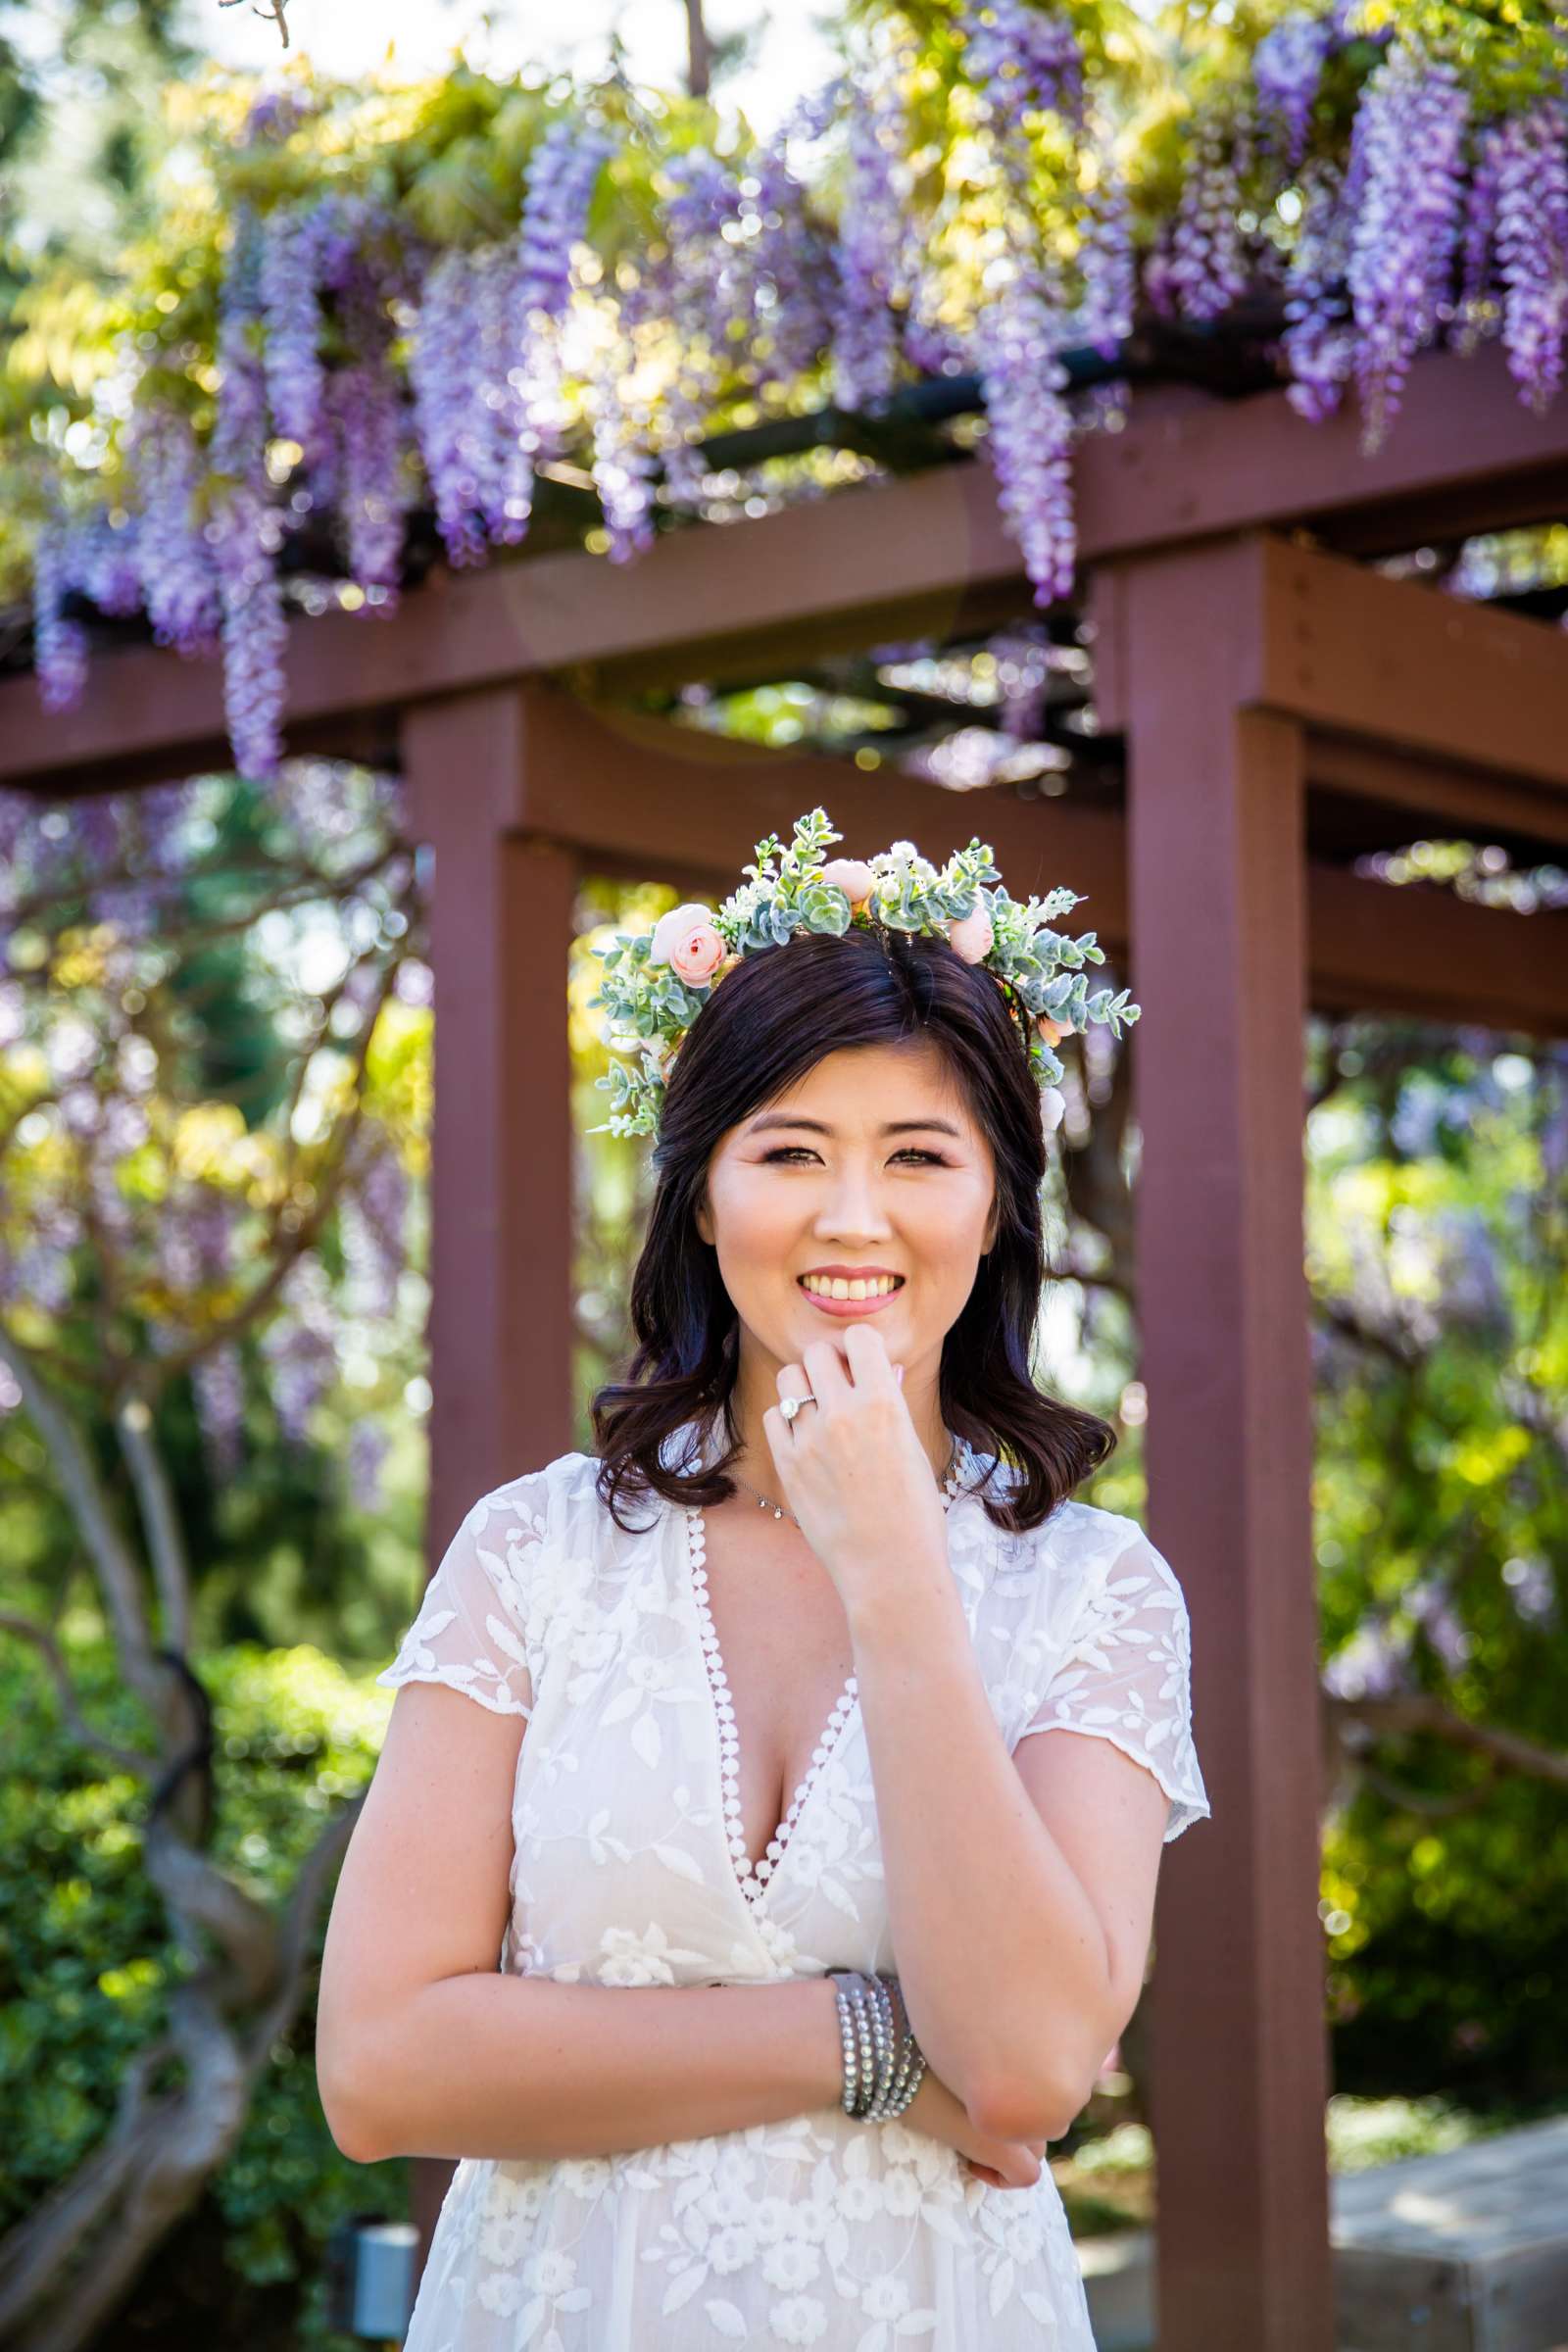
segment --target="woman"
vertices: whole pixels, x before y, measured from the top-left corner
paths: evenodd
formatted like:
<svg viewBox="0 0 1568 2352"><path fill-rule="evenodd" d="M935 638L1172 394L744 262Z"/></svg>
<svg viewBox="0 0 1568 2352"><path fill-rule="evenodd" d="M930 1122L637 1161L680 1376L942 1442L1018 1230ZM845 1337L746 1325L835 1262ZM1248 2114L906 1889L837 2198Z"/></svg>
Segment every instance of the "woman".
<svg viewBox="0 0 1568 2352"><path fill-rule="evenodd" d="M453 1538L385 1682L399 1690L382 1756L341 1874L323 1963L318 2037L320 2092L338 2145L365 2162L405 2152L459 2158L421 2281L407 2352L635 2352L754 2342L875 2352L909 2337L950 2352L1094 2351L1080 2272L1044 2150L1076 2114L1140 1997L1162 1844L1209 1808L1191 1740L1188 1616L1176 1578L1135 1522L1071 1494L1115 1441L1108 1424L1040 1393L1029 1373L1042 1286L1043 1041L1107 1012L1070 974L1100 952L1043 928L1064 900L1011 902L977 842L939 874L904 843L871 863L820 862L822 812L718 910L687 906L607 959L606 996L659 1041L620 1099L657 1117L657 1194L632 1294L636 1353L593 1406L598 1454L568 1453L483 1495Z"/></svg>

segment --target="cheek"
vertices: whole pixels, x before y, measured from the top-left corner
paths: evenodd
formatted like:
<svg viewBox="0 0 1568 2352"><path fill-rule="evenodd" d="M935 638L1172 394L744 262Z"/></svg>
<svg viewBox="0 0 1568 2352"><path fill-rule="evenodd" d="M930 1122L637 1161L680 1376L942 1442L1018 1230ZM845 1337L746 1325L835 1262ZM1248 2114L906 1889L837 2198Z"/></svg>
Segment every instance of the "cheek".
<svg viewBox="0 0 1568 2352"><path fill-rule="evenodd" d="M715 1186L712 1196L716 1238L720 1253L741 1274L765 1272L769 1260L791 1245L798 1219L775 1186L749 1183L741 1176Z"/></svg>
<svg viewBox="0 0 1568 2352"><path fill-rule="evenodd" d="M938 1188L933 1186L915 1205L906 1227L917 1248L938 1267L968 1261L984 1247L985 1229L991 1206L991 1189L981 1182L955 1181Z"/></svg>

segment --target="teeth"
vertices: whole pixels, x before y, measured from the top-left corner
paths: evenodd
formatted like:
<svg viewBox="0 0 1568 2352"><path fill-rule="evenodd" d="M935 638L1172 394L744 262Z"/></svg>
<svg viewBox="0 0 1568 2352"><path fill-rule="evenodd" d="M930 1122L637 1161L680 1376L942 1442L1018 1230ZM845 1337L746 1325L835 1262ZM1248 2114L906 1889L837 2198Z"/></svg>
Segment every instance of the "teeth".
<svg viewBox="0 0 1568 2352"><path fill-rule="evenodd" d="M856 1299L888 1295L901 1285L896 1277L883 1277L876 1280L809 1277L803 1278L803 1286L814 1295L835 1298Z"/></svg>

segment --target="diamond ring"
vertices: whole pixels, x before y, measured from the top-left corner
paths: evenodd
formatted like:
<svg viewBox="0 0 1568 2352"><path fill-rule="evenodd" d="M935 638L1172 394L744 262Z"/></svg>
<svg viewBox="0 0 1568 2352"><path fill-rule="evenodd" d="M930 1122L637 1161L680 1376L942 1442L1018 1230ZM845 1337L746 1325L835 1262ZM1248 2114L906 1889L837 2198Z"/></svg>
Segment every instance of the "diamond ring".
<svg viewBox="0 0 1568 2352"><path fill-rule="evenodd" d="M785 1396L780 1401L779 1410L786 1423L792 1423L804 1405L817 1401L814 1395L808 1394L803 1397L792 1396Z"/></svg>

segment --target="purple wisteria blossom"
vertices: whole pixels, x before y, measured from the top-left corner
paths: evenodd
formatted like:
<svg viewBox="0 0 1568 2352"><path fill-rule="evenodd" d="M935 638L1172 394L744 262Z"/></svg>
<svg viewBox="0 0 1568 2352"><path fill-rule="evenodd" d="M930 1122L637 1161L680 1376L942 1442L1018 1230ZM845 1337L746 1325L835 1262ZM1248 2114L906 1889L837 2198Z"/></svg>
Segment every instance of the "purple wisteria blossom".
<svg viewBox="0 0 1568 2352"><path fill-rule="evenodd" d="M450 564L456 568L484 561L484 531L476 512L481 455L480 419L472 404L471 361L475 338L472 316L473 265L468 253L457 248L439 256L424 278L410 362L418 443L435 509L437 526Z"/></svg>
<svg viewBox="0 0 1568 2352"><path fill-rule="evenodd" d="M1500 192L1500 169L1503 158L1503 125L1495 124L1481 132L1466 189L1459 244L1459 283L1448 340L1454 349L1468 356L1500 325L1500 287L1497 279L1495 243Z"/></svg>
<svg viewBox="0 0 1568 2352"><path fill-rule="evenodd" d="M133 818L140 837L140 856L157 873L172 874L181 870L185 861L183 838L194 808L199 786L190 780L140 789L131 796Z"/></svg>
<svg viewBox="0 0 1568 2352"><path fill-rule="evenodd" d="M1568 167L1564 154L1564 117L1560 104L1544 101L1503 122L1493 153L1496 176L1495 244L1503 297L1502 336L1510 372L1529 405L1539 415L1544 414L1561 383L1565 307L1568 303Z"/></svg>
<svg viewBox="0 0 1568 2352"><path fill-rule="evenodd" d="M398 603L405 533L406 496L402 480L405 410L398 382L384 360L371 359L334 370L328 389L329 414L338 453L338 512L344 527L347 571L357 584L385 591L377 607L364 609L390 612Z"/></svg>
<svg viewBox="0 0 1568 2352"><path fill-rule="evenodd" d="M214 471L253 476L263 464L268 431L267 375L258 342L262 318L261 279L263 228L253 207L242 201L236 209L230 247L220 295L216 356L220 376L215 425L209 449L209 463Z"/></svg>
<svg viewBox="0 0 1568 2352"><path fill-rule="evenodd" d="M1322 1686L1333 1695L1347 1701L1396 1696L1408 1686L1405 1651L1391 1637L1390 1628L1380 1617L1373 1617L1363 1622L1326 1664L1321 1675Z"/></svg>
<svg viewBox="0 0 1568 2352"><path fill-rule="evenodd" d="M80 705L87 674L87 639L81 621L66 616L62 609L66 596L75 584L68 555L68 531L64 521L56 520L41 525L35 540L33 558L33 626L35 674L40 701L46 712L63 712Z"/></svg>
<svg viewBox="0 0 1568 2352"><path fill-rule="evenodd" d="M125 514L117 519L105 509L97 509L72 522L70 564L73 580L104 614L126 617L140 610L142 598L135 518Z"/></svg>
<svg viewBox="0 0 1568 2352"><path fill-rule="evenodd" d="M1470 1657L1472 1641L1450 1593L1431 1579L1423 1579L1408 1590L1406 1599L1414 1624L1421 1629L1436 1654L1450 1673L1458 1672Z"/></svg>
<svg viewBox="0 0 1568 2352"><path fill-rule="evenodd" d="M668 318L676 343L675 370L664 393L662 444L666 486L671 500L691 507L701 503L705 466L696 450L725 370L739 357L731 329L750 325L751 294L742 250L742 201L738 173L704 147L695 147L671 158L664 168L662 212L665 250L661 260L640 284L626 313L628 327L644 324L658 313ZM601 419L609 438L617 439L612 420Z"/></svg>
<svg viewBox="0 0 1568 2352"><path fill-rule="evenodd" d="M1248 288L1248 270L1238 215L1241 206L1235 128L1217 116L1204 115L1198 120L1193 151L1172 227L1164 283L1180 317L1195 322L1214 318L1230 308Z"/></svg>
<svg viewBox="0 0 1568 2352"><path fill-rule="evenodd" d="M282 527L277 511L252 482L241 482L218 498L209 531L221 593L225 712L236 772L260 781L275 777L280 757L285 691L282 664L288 631L276 563Z"/></svg>
<svg viewBox="0 0 1568 2352"><path fill-rule="evenodd" d="M832 244L812 215L806 188L791 170L787 157L791 126L787 125L749 160L739 187L749 239L755 359L766 377L786 385L811 368L832 337Z"/></svg>
<svg viewBox="0 0 1568 2352"><path fill-rule="evenodd" d="M324 368L319 347L323 233L331 222L330 198L310 204L276 206L263 221L257 282L261 311L266 322L265 374L268 401L275 433L298 444L310 464L317 458L323 435Z"/></svg>
<svg viewBox="0 0 1568 2352"><path fill-rule="evenodd" d="M422 280L410 361L416 433L448 560L455 567L483 562L489 542L515 545L525 536L531 513L535 466L561 450L567 422L562 399L561 324L572 291L572 253L585 236L590 200L612 146L605 133L563 120L551 124L533 153L517 236L504 246L450 251L433 260Z"/></svg>
<svg viewBox="0 0 1568 2352"><path fill-rule="evenodd" d="M1128 193L1108 155L1101 153L1096 179L1084 198L1080 252L1081 297L1070 323L1070 343L1088 345L1108 361L1132 331L1137 296L1137 265L1133 242L1131 204Z"/></svg>
<svg viewBox="0 0 1568 2352"><path fill-rule="evenodd" d="M310 1415L337 1374L333 1312L325 1275L318 1259L308 1255L296 1258L280 1287L286 1310L270 1324L261 1341L261 1351L268 1367L271 1398L281 1432L288 1445L301 1447L308 1442Z"/></svg>
<svg viewBox="0 0 1568 2352"><path fill-rule="evenodd" d="M399 1278L405 1262L401 1227L384 1230L364 1199L351 1196L344 1199L339 1211L339 1229L348 1287L348 1311L382 1323L393 1316L397 1310ZM378 1153L377 1163L386 1156Z"/></svg>
<svg viewBox="0 0 1568 2352"><path fill-rule="evenodd" d="M528 181L516 244L517 292L522 320L525 325L536 312L551 319L562 316L569 296L572 247L586 238L589 207L604 165L614 150L607 134L568 120L559 120L546 130L529 162Z"/></svg>
<svg viewBox="0 0 1568 2352"><path fill-rule="evenodd" d="M160 1274L182 1303L201 1292L224 1287L234 1274L236 1232L243 1210L236 1198L207 1181L195 1181L172 1190L164 1203L156 1227L156 1256Z"/></svg>
<svg viewBox="0 0 1568 2352"><path fill-rule="evenodd" d="M1005 133L1014 130L1025 113L1054 111L1080 124L1084 112L1083 60L1076 28L1065 10L1028 4L1028 0L965 0L956 20L966 38L961 60L969 76L984 93L995 124Z"/></svg>
<svg viewBox="0 0 1568 2352"><path fill-rule="evenodd" d="M240 145L252 145L267 142L281 143L304 122L315 109L302 93L280 87L263 91L250 106L241 132Z"/></svg>
<svg viewBox="0 0 1568 2352"><path fill-rule="evenodd" d="M533 506L534 455L541 437L531 421L524 373L518 358L519 332L526 337L536 359L547 341L545 322L519 324L518 272L515 252L509 246L491 246L470 255L470 285L475 341L470 363L476 466L475 502L491 545L520 545L528 530Z"/></svg>
<svg viewBox="0 0 1568 2352"><path fill-rule="evenodd" d="M976 322L976 342L989 428L985 446L999 482L999 504L1010 533L1018 542L1038 606L1045 607L1071 594L1076 555L1076 534L1069 457L1073 416L1062 395L1069 378L1057 356L1060 317L1034 282L1015 267L1009 267L1005 279L982 302Z"/></svg>
<svg viewBox="0 0 1568 2352"><path fill-rule="evenodd" d="M390 1446L390 1437L381 1423L362 1415L357 1417L350 1431L347 1449L347 1481L350 1494L356 1506L364 1511L374 1511L382 1501L382 1471Z"/></svg>
<svg viewBox="0 0 1568 2352"><path fill-rule="evenodd" d="M1354 332L1346 286L1353 230L1344 173L1334 164L1314 161L1305 167L1300 177L1302 212L1288 266L1286 311L1288 322L1279 343L1291 376L1286 397L1294 410L1310 421L1320 421L1338 408L1354 360Z"/></svg>
<svg viewBox="0 0 1568 2352"><path fill-rule="evenodd" d="M850 411L870 410L889 399L898 378L899 343L893 301L901 286L906 214L906 113L897 77L901 52L883 45L858 79L848 124L848 173L837 245L838 286L831 365L832 398L837 406Z"/></svg>
<svg viewBox="0 0 1568 2352"><path fill-rule="evenodd" d="M1348 271L1356 334L1354 370L1362 407L1364 452L1371 455L1381 444L1396 413L1411 359L1436 336L1441 303L1449 285L1460 221L1461 173L1470 97L1451 65L1431 59L1407 36L1399 37L1368 78L1357 111L1358 153L1352 157L1352 174L1362 182Z"/></svg>
<svg viewBox="0 0 1568 2352"><path fill-rule="evenodd" d="M1335 24L1325 17L1295 13L1272 26L1258 44L1253 57L1253 78L1260 114L1267 133L1282 132L1285 164L1293 170L1299 164L1305 147L1310 117L1325 64L1337 41Z"/></svg>
<svg viewBox="0 0 1568 2352"><path fill-rule="evenodd" d="M190 1371L193 1398L210 1468L216 1479L230 1479L239 1471L243 1458L243 1422L244 1393L241 1357L236 1344L226 1342L194 1359Z"/></svg>
<svg viewBox="0 0 1568 2352"><path fill-rule="evenodd" d="M1541 1555L1512 1556L1502 1565L1501 1576L1512 1606L1521 1620L1528 1625L1539 1626L1553 1622L1557 1614L1556 1587L1549 1562Z"/></svg>
<svg viewBox="0 0 1568 2352"><path fill-rule="evenodd" d="M518 487L541 459L558 456L565 435L561 328L571 297L575 249L586 242L592 200L613 144L604 130L563 118L550 124L530 158L524 201L512 256L511 290L513 350L501 372L514 399L501 408L498 425L508 438L501 471L514 505L524 495Z"/></svg>
<svg viewBox="0 0 1568 2352"><path fill-rule="evenodd" d="M583 318L584 349L577 367L585 385L585 406L591 438L591 471L604 518L610 559L617 564L632 560L652 547L655 535L656 425L649 401L632 390L633 353L614 308L607 304L595 306L592 323Z"/></svg>
<svg viewBox="0 0 1568 2352"><path fill-rule="evenodd" d="M185 659L211 656L218 646L222 611L216 571L199 515L207 469L189 421L172 411L157 408L134 419L129 457L139 487L140 515L136 544L143 598L156 644L173 647Z"/></svg>

